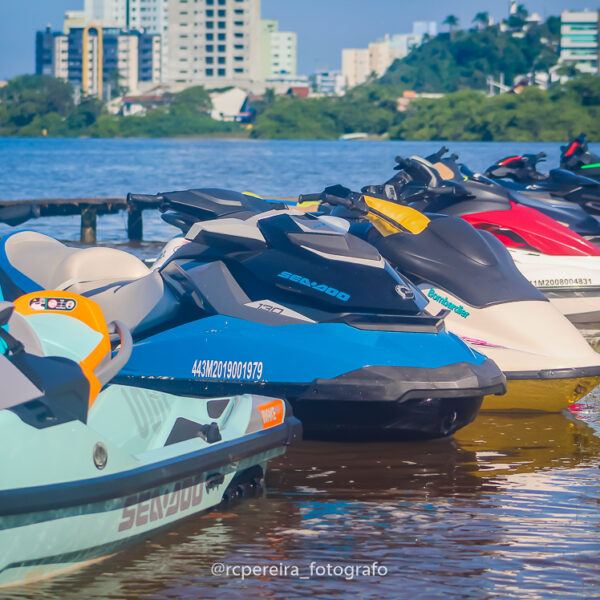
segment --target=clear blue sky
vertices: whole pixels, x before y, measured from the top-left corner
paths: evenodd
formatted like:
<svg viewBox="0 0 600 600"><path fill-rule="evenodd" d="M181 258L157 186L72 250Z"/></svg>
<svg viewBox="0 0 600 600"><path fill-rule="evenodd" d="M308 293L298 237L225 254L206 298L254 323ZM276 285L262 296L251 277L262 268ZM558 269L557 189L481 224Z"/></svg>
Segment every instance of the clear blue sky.
<svg viewBox="0 0 600 600"><path fill-rule="evenodd" d="M439 25L450 12L459 17L462 26L469 26L476 11L487 11L497 20L505 17L508 10L508 0L420 0L262 0L262 17L279 19L280 29L298 32L298 68L300 73L309 74L317 68L339 68L342 47L365 47L367 43L386 33L402 33L410 30L414 20L437 20ZM64 11L68 9L81 9L83 0L0 0L0 80L34 71L34 53L35 31L43 28L50 22L55 29L61 29ZM530 12L537 12L544 16L559 14L562 9L600 8L600 0L525 0L524 3Z"/></svg>

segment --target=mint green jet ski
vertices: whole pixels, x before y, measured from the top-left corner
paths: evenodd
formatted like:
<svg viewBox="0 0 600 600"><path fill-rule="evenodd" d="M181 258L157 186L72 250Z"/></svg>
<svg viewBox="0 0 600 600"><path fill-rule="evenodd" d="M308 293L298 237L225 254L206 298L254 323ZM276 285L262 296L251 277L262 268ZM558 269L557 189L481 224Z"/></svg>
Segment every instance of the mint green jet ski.
<svg viewBox="0 0 600 600"><path fill-rule="evenodd" d="M128 361L133 343L126 327L116 321L108 327L98 306L91 300L68 292L36 292L20 297L13 303L0 301L0 522L0 586L17 585L43 579L105 557L156 530L217 505L224 499L260 488L268 460L283 453L285 446L301 436L301 426L283 399L248 394L210 399L190 398L134 387L109 384L114 376ZM113 356L113 345L119 349Z"/></svg>

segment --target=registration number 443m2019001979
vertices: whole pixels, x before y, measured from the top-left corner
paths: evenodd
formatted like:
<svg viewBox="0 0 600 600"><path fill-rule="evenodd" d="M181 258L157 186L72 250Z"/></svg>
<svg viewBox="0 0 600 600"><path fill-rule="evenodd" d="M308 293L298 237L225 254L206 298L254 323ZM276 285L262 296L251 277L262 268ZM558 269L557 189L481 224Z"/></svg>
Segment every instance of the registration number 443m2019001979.
<svg viewBox="0 0 600 600"><path fill-rule="evenodd" d="M192 369L192 373L194 377L213 379L252 380L258 380L262 379L263 373L263 361L235 361L202 359L200 360L195 360Z"/></svg>

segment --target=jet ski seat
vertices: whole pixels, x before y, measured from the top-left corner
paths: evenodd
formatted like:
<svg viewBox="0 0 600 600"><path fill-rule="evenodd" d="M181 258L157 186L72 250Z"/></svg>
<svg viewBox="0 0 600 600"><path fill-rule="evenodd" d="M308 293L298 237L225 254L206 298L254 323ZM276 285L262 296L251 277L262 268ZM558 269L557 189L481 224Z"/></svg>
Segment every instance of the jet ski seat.
<svg viewBox="0 0 600 600"><path fill-rule="evenodd" d="M106 321L121 320L135 334L172 317L178 311L178 303L169 289L165 287L159 273L150 271L141 260L129 253L111 248L97 247L81 249L70 247L48 236L34 232L18 232L6 237L0 245L0 270L4 270L12 281L25 293L46 289L51 290L66 290L92 298L100 305Z"/></svg>

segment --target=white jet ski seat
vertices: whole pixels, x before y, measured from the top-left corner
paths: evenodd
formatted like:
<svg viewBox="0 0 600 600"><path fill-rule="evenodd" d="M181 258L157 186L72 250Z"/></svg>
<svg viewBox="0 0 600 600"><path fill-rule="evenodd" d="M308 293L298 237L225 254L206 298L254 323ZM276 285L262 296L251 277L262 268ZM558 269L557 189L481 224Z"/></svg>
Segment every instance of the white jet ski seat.
<svg viewBox="0 0 600 600"><path fill-rule="evenodd" d="M95 247L82 249L70 247L48 236L36 232L27 231L15 233L5 238L0 245L0 267L24 293L40 290L66 290L92 298L99 304L107 321L119 320L125 323L132 332L138 333L172 317L177 312L178 303L163 281L159 273L150 271L140 259L127 252L105 247Z"/></svg>

